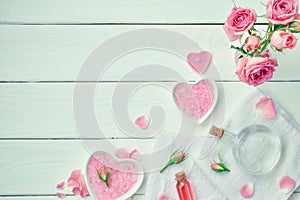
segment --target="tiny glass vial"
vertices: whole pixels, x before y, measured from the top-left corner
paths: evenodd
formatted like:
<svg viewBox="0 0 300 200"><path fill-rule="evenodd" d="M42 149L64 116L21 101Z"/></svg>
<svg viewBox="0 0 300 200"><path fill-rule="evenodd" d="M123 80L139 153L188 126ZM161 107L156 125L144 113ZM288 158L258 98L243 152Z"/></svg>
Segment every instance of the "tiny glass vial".
<svg viewBox="0 0 300 200"><path fill-rule="evenodd" d="M178 191L178 196L180 200L195 200L195 199L190 182L190 181L186 179L186 176L184 172L180 172L175 174L177 183L176 185L177 193Z"/></svg>

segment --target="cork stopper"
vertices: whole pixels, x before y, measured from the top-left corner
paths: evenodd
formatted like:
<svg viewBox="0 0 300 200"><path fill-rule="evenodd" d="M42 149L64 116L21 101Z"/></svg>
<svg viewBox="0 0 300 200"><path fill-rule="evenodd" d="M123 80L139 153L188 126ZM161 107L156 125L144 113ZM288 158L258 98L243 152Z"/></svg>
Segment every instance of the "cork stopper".
<svg viewBox="0 0 300 200"><path fill-rule="evenodd" d="M176 180L176 181L181 182L185 181L186 180L186 176L184 172L179 172L175 174Z"/></svg>
<svg viewBox="0 0 300 200"><path fill-rule="evenodd" d="M221 138L223 136L224 132L224 130L213 125L210 129L209 133L212 135L217 136L215 137Z"/></svg>

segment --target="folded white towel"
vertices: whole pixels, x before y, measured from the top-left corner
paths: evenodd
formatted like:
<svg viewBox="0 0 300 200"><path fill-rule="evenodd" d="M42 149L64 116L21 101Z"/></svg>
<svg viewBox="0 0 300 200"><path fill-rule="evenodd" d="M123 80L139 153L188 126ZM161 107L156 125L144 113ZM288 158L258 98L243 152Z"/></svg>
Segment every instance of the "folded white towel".
<svg viewBox="0 0 300 200"><path fill-rule="evenodd" d="M255 92L244 99L241 99L241 102L237 108L226 121L224 128L234 133L238 133L243 128L250 125L259 124L267 126L279 137L282 148L281 157L275 168L266 174L258 175L249 174L240 169L233 156L232 149L232 140L224 140L216 145L209 155L203 158L197 154L200 145L207 140L207 137L201 137L194 143L191 151L188 159L180 164L170 167L163 173L155 172L149 175L148 180L146 194L146 199L151 200L157 200L161 194L166 194L172 200L178 199L176 189L175 173L182 171L186 172L188 178L191 182L196 199L204 200L213 199L227 199L232 200L243 199L239 191L241 186L249 182L254 182L254 194L250 199L259 200L283 200L287 199L300 184L300 132L299 134L300 127L298 123L294 120L273 100L277 113L275 117L270 119L263 118L260 112L255 109L256 103L266 95L256 89ZM227 167L232 171L228 173L217 173L211 170L210 164L218 153L221 153ZM282 193L279 187L279 180L283 175L288 175L296 181L296 185L293 191L287 194ZM155 148L161 147L165 143L171 141L174 136L170 133L166 133L158 136L156 141ZM169 147L170 154L179 147L174 144ZM169 155L163 155L160 159L167 161Z"/></svg>

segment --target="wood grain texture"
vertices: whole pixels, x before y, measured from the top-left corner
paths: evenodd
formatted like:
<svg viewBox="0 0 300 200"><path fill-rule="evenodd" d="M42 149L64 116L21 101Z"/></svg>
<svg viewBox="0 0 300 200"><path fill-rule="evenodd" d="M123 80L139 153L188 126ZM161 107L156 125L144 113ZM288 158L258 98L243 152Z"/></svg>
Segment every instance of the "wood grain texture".
<svg viewBox="0 0 300 200"><path fill-rule="evenodd" d="M182 1L178 0L125 0L121 1L115 0L90 0L86 1L80 0L66 0L62 2L58 0L29 0L25 1L19 0L2 0L0 3L0 23L65 23L69 24L76 23L222 23L233 6L232 0L223 1L213 0L211 1L197 0ZM259 0L249 0L243 1L239 0L235 2L241 6L248 6L257 9L258 15L263 15L265 7L261 5Z"/></svg>
<svg viewBox="0 0 300 200"><path fill-rule="evenodd" d="M11 140L9 141L0 141L1 156L0 165L0 179L6 181L0 181L0 194L3 195L54 195L58 190L55 188L56 184L67 179L71 171L75 169L85 169L85 164L89 156L89 152L83 147L80 140L72 141L41 141L37 140L27 141L17 141ZM147 153L152 151L152 147L154 140L144 140L142 144L139 139L123 140L111 140L112 143L117 146L122 146L130 144L131 148L134 147L138 149L143 153ZM145 185L144 183L137 193L138 194L145 194Z"/></svg>
<svg viewBox="0 0 300 200"><path fill-rule="evenodd" d="M59 199L55 196L35 196L23 197L25 196L17 197L13 197L9 196L11 197L0 197L0 200L57 200ZM143 200L145 199L144 195L140 194L137 194L128 199L129 200ZM70 196L66 198L70 200L77 200L77 198L72 196ZM95 200L90 197L86 197L85 200ZM295 194L292 196L300 196L296 194Z"/></svg>
<svg viewBox="0 0 300 200"><path fill-rule="evenodd" d="M79 135L77 129L74 119L73 100L74 83L65 83L51 84L47 83L33 84L29 83L25 84L0 84L0 138L14 138L18 139L35 138L86 138L90 137L83 134ZM126 86L130 86L135 85L144 87L136 92L132 97L128 104L122 97L118 99L113 98L114 90L118 84L116 83L99 83L95 95L95 113L101 128L106 138L131 137L130 135L126 135L118 126L114 118L112 110L112 99L116 99L116 105L128 107L130 121L134 121L136 117L144 114L149 115L150 109L155 105L161 105L166 112L166 123L163 131L178 131L181 123L181 113L177 108L172 98L172 93L159 85L159 83L152 84L146 83L120 83ZM290 91L298 91L300 87L300 83L267 83L261 88L277 101L281 105L298 121L300 121L300 107L298 101L298 93ZM223 86L226 94L220 93L220 100L225 107L225 117L235 108L236 104L240 101L236 94L242 97L248 95L254 88L250 87L243 83L217 83L220 92ZM210 124L205 123L200 127L205 127ZM141 130L141 136L146 133ZM80 83L83 84L92 84L90 83ZM215 113L219 112L216 109ZM92 103L87 101L86 103Z"/></svg>
<svg viewBox="0 0 300 200"><path fill-rule="evenodd" d="M90 155L89 151L83 146L80 140L72 141L42 141L38 140L24 141L17 141L12 140L8 141L1 141L0 144L1 153L0 178L3 181L0 181L0 195L43 195L56 194L57 190L56 185L62 181L66 180L71 172L75 169L80 169L84 170L87 161ZM111 143L117 147L137 148L142 153L148 153L152 152L153 139L146 140L145 138L141 144L139 139L122 140L110 140ZM138 194L144 194L145 188L145 183L137 193ZM96 144L100 144L98 149L101 149L101 141Z"/></svg>
<svg viewBox="0 0 300 200"><path fill-rule="evenodd" d="M238 79L234 73L235 69L234 56L235 51L229 49L230 44L223 30L222 26L127 26L74 26L70 25L66 26L20 26L2 25L0 28L0 81L76 81L78 75L83 64L94 49L102 44L106 41L129 31L152 28L171 31L182 34L199 44L203 49L211 52L213 56L213 62L217 69L220 79L237 81ZM199 79L199 75L193 71L184 59L187 54L195 50L191 47L182 58L170 53L155 49L146 49L141 46L142 49L132 52L114 60L102 77L98 78L89 77L82 79L85 81L121 81L124 76L133 70L147 64L157 64L164 65L188 80L195 80ZM286 57L273 52L272 56L279 59L279 66L274 76L273 81L281 80L279 81L299 80L300 69L299 62L295 62L300 54L300 47L299 45L292 51L286 51ZM168 74L160 74L159 79L165 81L174 79ZM126 80L141 80L141 77L136 76ZM126 41L121 41L115 48L126 44ZM147 39L151 41L157 39L147 35ZM177 46L176 41L168 46ZM158 80L154 76L147 79ZM131 42L136 41L134 37ZM102 55L100 51L99 57Z"/></svg>

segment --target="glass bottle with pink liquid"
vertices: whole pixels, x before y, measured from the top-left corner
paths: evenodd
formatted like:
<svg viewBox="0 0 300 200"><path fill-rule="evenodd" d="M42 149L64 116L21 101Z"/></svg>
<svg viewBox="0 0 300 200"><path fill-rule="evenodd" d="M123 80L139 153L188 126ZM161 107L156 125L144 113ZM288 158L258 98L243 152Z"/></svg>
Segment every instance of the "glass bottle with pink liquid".
<svg viewBox="0 0 300 200"><path fill-rule="evenodd" d="M177 183L176 185L177 193L178 191L178 196L180 200L195 200L195 199L190 182L190 181L186 179L186 176L184 172L180 172L175 174Z"/></svg>

